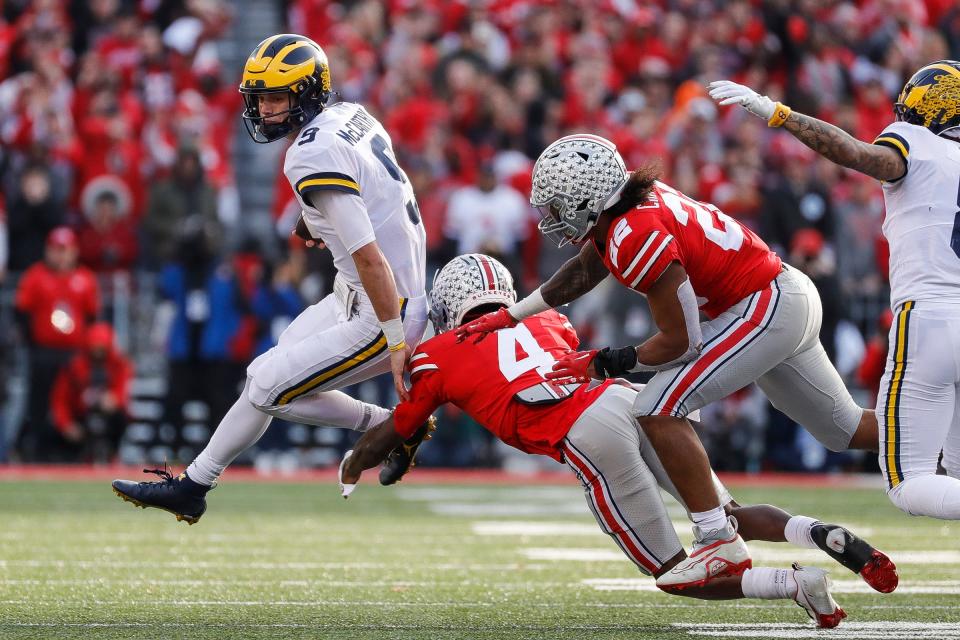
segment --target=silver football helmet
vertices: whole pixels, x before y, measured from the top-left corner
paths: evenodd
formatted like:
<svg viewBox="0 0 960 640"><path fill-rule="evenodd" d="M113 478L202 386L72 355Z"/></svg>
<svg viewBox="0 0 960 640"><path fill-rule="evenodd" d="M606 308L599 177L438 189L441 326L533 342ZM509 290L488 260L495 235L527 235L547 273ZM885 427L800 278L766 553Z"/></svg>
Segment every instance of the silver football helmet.
<svg viewBox="0 0 960 640"><path fill-rule="evenodd" d="M588 134L573 134L559 139L547 147L539 157L533 169L530 203L540 211L542 218L538 226L541 233L555 241L558 247L581 242L596 223L601 212L615 204L628 178L625 164L614 144L605 138Z"/></svg>
<svg viewBox="0 0 960 640"><path fill-rule="evenodd" d="M448 263L436 274L430 294L430 309L429 316L437 334L454 329L462 323L464 316L471 310L484 304L499 303L509 306L516 301L513 279L509 271L498 261L483 254L465 254L455 258Z"/></svg>

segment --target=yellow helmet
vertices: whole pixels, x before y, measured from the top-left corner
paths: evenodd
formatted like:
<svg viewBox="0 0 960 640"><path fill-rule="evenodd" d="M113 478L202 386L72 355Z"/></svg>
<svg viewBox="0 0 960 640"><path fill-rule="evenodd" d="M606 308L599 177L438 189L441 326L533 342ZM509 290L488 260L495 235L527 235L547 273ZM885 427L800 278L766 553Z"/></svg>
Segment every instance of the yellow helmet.
<svg viewBox="0 0 960 640"><path fill-rule="evenodd" d="M248 132L257 143L265 143L280 139L301 127L322 111L332 94L329 66L326 54L317 44L308 38L295 34L279 34L269 37L258 44L245 63L239 90L243 97L245 106L243 117ZM283 92L288 94L289 110L274 115L287 115L283 122L266 123L259 109L259 95Z"/></svg>
<svg viewBox="0 0 960 640"><path fill-rule="evenodd" d="M960 126L960 62L949 60L940 60L927 65L916 72L906 83L895 105L895 112L898 120L925 127L937 135L941 135Z"/></svg>

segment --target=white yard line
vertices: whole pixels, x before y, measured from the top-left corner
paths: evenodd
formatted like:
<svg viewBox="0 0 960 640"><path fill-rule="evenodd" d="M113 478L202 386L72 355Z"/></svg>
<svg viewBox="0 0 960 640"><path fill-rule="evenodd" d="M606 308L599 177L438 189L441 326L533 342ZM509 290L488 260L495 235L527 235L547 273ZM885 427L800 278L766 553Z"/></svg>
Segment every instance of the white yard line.
<svg viewBox="0 0 960 640"><path fill-rule="evenodd" d="M480 536L570 536L595 536L601 532L598 525L586 522L519 520L479 520L471 523L472 534ZM672 520L675 529L680 536L688 536L692 530L689 520ZM842 525L864 537L868 537L876 533L872 527L846 524Z"/></svg>
<svg viewBox="0 0 960 640"><path fill-rule="evenodd" d="M223 562L192 560L154 561L121 561L104 558L96 560L0 560L0 568L17 567L40 568L44 567L67 568L95 568L196 569L212 569L283 571L311 571L329 569L368 569L375 570L396 569L396 563L360 562L231 562L227 568ZM438 563L422 562L418 561L416 567L448 571L499 571L538 570L552 568L547 565L524 563L502 563L496 564L444 562Z"/></svg>
<svg viewBox="0 0 960 640"><path fill-rule="evenodd" d="M619 591L660 592L651 578L595 578L582 580L582 584L598 591ZM909 594L960 595L960 581L902 581L895 592L900 595ZM876 592L865 583L858 579L833 579L831 591L836 594L876 594Z"/></svg>
<svg viewBox="0 0 960 640"><path fill-rule="evenodd" d="M531 547L518 550L528 559L537 560L600 562L629 562L621 552L614 548L540 547ZM760 563L773 564L788 564L795 561L803 563L823 563L830 564L834 562L826 554L818 550L796 548L790 545L784 544L775 548L756 546L751 547L751 554L755 565ZM931 565L939 566L960 564L960 552L952 551L895 551L890 553L890 557L898 564Z"/></svg>
<svg viewBox="0 0 960 640"><path fill-rule="evenodd" d="M837 629L819 630L809 624L771 623L736 624L694 624L682 623L671 625L694 637L771 638L788 638L795 639L818 638L837 638L847 640L890 640L894 638L928 639L947 640L960 639L960 627L957 623L881 622L844 622Z"/></svg>

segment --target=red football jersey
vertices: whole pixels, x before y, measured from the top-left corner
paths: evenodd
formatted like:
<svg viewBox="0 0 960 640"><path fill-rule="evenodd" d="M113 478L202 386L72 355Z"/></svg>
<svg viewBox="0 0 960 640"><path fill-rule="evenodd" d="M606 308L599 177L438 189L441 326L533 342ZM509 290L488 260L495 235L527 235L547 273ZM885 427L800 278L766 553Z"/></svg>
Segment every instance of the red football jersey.
<svg viewBox="0 0 960 640"><path fill-rule="evenodd" d="M596 386L580 385L574 390L545 380L544 374L551 371L557 358L576 349L579 343L576 333L565 316L551 310L529 317L513 328L499 330L476 342L471 337L459 343L452 330L422 343L410 359L412 380L411 399L398 405L394 414L396 432L406 438L410 437L432 412L447 401L456 405L504 442L528 453L543 454L561 460L557 446L586 408L595 401L611 381L606 381Z"/></svg>
<svg viewBox="0 0 960 640"><path fill-rule="evenodd" d="M599 250L608 269L623 284L645 294L672 261L678 261L686 270L702 311L710 318L714 318L747 296L767 286L779 273L782 267L781 259L754 233L710 204L697 202L665 184L657 182L647 202L626 213L612 225L606 239L606 251Z"/></svg>

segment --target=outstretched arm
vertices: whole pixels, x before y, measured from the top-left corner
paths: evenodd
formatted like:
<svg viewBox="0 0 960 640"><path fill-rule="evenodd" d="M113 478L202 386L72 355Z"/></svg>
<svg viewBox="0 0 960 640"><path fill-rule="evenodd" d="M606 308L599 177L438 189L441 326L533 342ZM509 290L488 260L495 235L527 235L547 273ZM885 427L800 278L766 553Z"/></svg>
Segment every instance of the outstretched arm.
<svg viewBox="0 0 960 640"><path fill-rule="evenodd" d="M777 103L745 86L728 81L714 81L709 86L711 97L722 106L738 104L751 113L767 120L768 126L784 128L811 149L839 165L856 170L879 180L894 181L903 177L907 170L906 160L893 149L885 146L866 143L855 138L841 129L814 117L793 111L781 103Z"/></svg>
<svg viewBox="0 0 960 640"><path fill-rule="evenodd" d="M841 129L816 118L794 111L787 118L782 127L788 131L807 146L828 159L842 166L853 169L879 180L892 181L899 179L906 173L906 162L900 154L888 147L877 144L869 144L855 138Z"/></svg>

